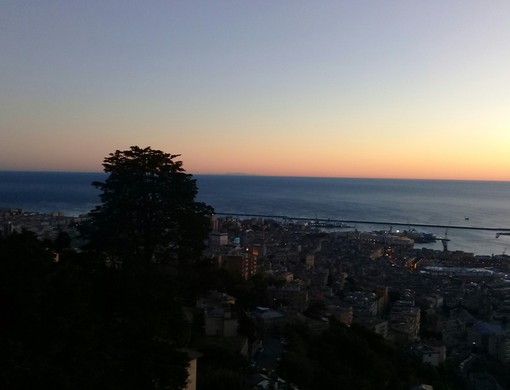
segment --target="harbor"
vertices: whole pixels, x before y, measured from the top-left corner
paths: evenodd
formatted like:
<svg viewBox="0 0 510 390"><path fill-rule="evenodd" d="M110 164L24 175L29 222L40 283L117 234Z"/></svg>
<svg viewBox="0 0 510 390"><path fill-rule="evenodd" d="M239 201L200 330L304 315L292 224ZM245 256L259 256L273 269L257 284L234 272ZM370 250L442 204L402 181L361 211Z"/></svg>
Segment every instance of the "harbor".
<svg viewBox="0 0 510 390"><path fill-rule="evenodd" d="M280 215L256 214L234 213L228 213L216 212L217 215L227 216L242 217L266 218L287 221L310 221L314 223L318 223L329 224L329 226L346 227L350 224L379 225L394 226L408 226L428 228L440 228L447 229L468 230L491 231L499 232L498 237L502 235L510 235L510 227L494 227L478 226L456 225L435 224L417 223L390 221L373 221L367 220L318 218L304 217L292 217Z"/></svg>

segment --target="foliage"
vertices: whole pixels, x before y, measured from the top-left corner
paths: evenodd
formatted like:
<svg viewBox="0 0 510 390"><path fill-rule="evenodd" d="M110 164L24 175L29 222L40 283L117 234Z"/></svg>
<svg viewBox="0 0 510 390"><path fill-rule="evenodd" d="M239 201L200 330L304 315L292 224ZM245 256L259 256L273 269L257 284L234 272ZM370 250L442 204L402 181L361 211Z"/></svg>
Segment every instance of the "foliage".
<svg viewBox="0 0 510 390"><path fill-rule="evenodd" d="M247 380L249 369L246 359L238 353L234 353L227 348L220 345L210 344L201 348L200 352L203 354L198 365L198 376L200 379L197 384L197 390L249 390Z"/></svg>
<svg viewBox="0 0 510 390"><path fill-rule="evenodd" d="M0 367L0 388L107 389L155 389L159 388L180 389L186 379L187 357L178 351L175 339L186 333L186 324L182 324L179 306L168 299L172 294L164 278L150 277L152 270L137 280L131 275L110 269L87 254L65 253L58 264L45 244L29 232L19 233L0 241L0 354L3 363Z"/></svg>
<svg viewBox="0 0 510 390"><path fill-rule="evenodd" d="M238 312L238 317L239 315L238 321L239 325L238 329L238 333L248 339L249 343L252 343L260 337L262 333L261 328L260 330L253 318L249 317L244 310L240 309Z"/></svg>
<svg viewBox="0 0 510 390"><path fill-rule="evenodd" d="M87 251L76 253L69 249L69 237L61 233L54 242L42 242L29 232L17 233L0 240L0 352L3 363L0 367L0 388L107 389L181 389L186 382L188 357L181 350L190 340L191 326L183 318L182 305L183 291L190 286L191 263L200 255L209 226L208 216L213 209L194 200L197 190L195 182L183 169L181 161L173 161L177 156L146 148L132 147L126 151L116 151L104 160L104 167L109 176L104 183L94 183L101 191L102 204L92 211L90 221L83 229L88 241ZM56 261L55 252L60 252L60 261Z"/></svg>
<svg viewBox="0 0 510 390"><path fill-rule="evenodd" d="M491 376L497 381L499 385L506 389L510 388L510 365L507 361L506 363L501 362L494 358L487 355L482 356L477 356L470 368L470 374L479 375L482 377L485 376Z"/></svg>
<svg viewBox="0 0 510 390"><path fill-rule="evenodd" d="M235 296L239 305L245 309L252 309L257 306L271 306L272 303L269 298L268 293L268 287L272 285L276 285L280 282L276 280L271 276L262 274L259 273L250 277L247 281L240 279L235 281L231 285L227 287L230 293Z"/></svg>
<svg viewBox="0 0 510 390"><path fill-rule="evenodd" d="M103 160L104 171L109 174L105 181L92 183L101 191L100 196L102 203L91 212L91 221L83 230L90 242L89 248L106 252L113 264L135 262L168 262L175 259L190 259L199 255L209 228L208 216L213 212L212 208L194 200L197 193L196 182L190 174L186 174L180 161L174 160L180 155L172 155L149 147L143 148L133 146L128 150L118 150Z"/></svg>
<svg viewBox="0 0 510 390"><path fill-rule="evenodd" d="M437 369L429 365L423 365L404 352L395 348L378 335L360 326L354 325L350 327L333 323L328 330L320 334L313 334L302 325L296 326L290 326L287 330L288 347L283 356L279 370L283 378L298 385L300 389L332 388L351 389L408 389L411 385L419 383L428 383L439 389L449 389L460 388L458 378L452 376L452 371L445 367Z"/></svg>

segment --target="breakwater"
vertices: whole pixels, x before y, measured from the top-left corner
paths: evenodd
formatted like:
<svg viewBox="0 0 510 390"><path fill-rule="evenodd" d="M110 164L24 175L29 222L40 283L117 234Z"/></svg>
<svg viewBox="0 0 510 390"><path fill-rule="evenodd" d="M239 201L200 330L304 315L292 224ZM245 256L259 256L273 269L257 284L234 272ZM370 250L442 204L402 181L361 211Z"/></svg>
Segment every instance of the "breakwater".
<svg viewBox="0 0 510 390"><path fill-rule="evenodd" d="M294 220L299 221L310 221L322 223L345 224L357 224L376 225L399 226L411 226L415 227L438 228L450 229L467 230L491 231L506 232L510 232L510 227L493 227L471 226L455 225L433 224L386 221L373 221L363 220L341 219L310 218L304 217L292 217L280 215L258 214L236 213L228 213L216 212L216 214L225 216L248 217L278 219L292 221Z"/></svg>

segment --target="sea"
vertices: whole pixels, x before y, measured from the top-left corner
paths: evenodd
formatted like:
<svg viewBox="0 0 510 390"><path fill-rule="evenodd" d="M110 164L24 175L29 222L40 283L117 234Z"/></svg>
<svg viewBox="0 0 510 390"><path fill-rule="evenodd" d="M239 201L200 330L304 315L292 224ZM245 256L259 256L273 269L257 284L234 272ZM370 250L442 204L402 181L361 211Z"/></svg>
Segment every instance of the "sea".
<svg viewBox="0 0 510 390"><path fill-rule="evenodd" d="M212 206L219 215L237 214L275 216L294 218L346 221L348 226L338 230L404 230L413 229L434 234L439 237L448 238L448 250L458 250L483 255L510 254L510 235L496 237L498 229L510 231L510 182L388 179L295 177L252 176L248 175L197 175L192 176L197 181L198 191L197 199ZM106 173L48 172L24 172L0 171L0 208L11 207L36 212L48 212L59 211L69 216L76 216L87 213L100 203L99 192L91 183L95 181L105 181ZM435 243L415 244L419 247L442 249L441 241ZM493 228L496 230L476 230L479 228ZM477 229L463 229L459 227L469 227ZM442 227L420 226L434 225Z"/></svg>

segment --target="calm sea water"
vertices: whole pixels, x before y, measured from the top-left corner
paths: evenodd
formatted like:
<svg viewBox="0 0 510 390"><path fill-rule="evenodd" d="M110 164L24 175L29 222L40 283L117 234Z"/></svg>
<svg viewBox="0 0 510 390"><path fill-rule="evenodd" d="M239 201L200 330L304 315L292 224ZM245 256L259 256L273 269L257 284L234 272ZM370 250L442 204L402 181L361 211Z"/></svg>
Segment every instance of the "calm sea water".
<svg viewBox="0 0 510 390"><path fill-rule="evenodd" d="M495 232L455 229L450 226L497 227L510 228L510 182L451 181L372 179L277 177L222 175L195 175L199 189L198 199L213 206L218 213L234 213L284 215L289 217L324 218L347 220L380 221L407 223L411 228L415 224L440 224L451 228L416 228L450 238L449 249L469 251L478 254L500 254L510 250L510 236L495 237ZM0 172L0 207L17 207L36 212L62 211L67 215L78 215L90 211L99 201L98 192L90 183L95 180L104 180L105 175L101 173L25 172ZM361 230L388 229L392 226L357 224L356 228ZM426 245L439 250L441 243Z"/></svg>

